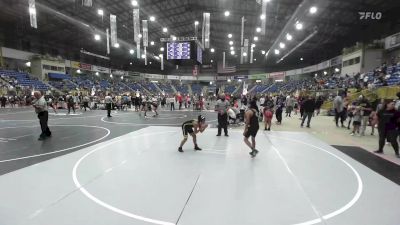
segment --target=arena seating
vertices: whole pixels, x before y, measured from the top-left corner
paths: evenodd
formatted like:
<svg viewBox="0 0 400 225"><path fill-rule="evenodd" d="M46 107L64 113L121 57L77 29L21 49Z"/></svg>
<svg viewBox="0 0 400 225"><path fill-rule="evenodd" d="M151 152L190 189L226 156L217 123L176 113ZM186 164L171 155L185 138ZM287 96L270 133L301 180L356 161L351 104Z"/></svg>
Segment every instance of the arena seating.
<svg viewBox="0 0 400 225"><path fill-rule="evenodd" d="M167 94L174 94L174 91L172 87L171 88L171 84L165 83L160 83L162 82L158 83L159 88L165 92Z"/></svg>
<svg viewBox="0 0 400 225"><path fill-rule="evenodd" d="M183 84L181 85L175 85L177 91L181 93L182 94L187 94L189 93L187 85Z"/></svg>
<svg viewBox="0 0 400 225"><path fill-rule="evenodd" d="M202 86L199 84L193 84L191 85L192 93L195 94L200 95L202 92L203 86Z"/></svg>
<svg viewBox="0 0 400 225"><path fill-rule="evenodd" d="M15 86L19 85L25 87L33 88L37 90L46 91L50 88L47 85L35 78L33 78L27 73L8 70L0 70L0 76L8 82L10 81L10 78L14 79L18 82L14 83L14 87Z"/></svg>

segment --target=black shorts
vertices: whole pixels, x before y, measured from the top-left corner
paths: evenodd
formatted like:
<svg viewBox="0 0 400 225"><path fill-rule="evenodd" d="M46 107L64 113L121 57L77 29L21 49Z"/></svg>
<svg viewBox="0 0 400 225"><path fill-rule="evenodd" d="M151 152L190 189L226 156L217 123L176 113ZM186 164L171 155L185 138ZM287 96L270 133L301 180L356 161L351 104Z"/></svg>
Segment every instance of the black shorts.
<svg viewBox="0 0 400 225"><path fill-rule="evenodd" d="M190 134L194 133L193 126L194 125L184 124L183 123L182 128L183 136L185 137L189 136L187 135Z"/></svg>
<svg viewBox="0 0 400 225"><path fill-rule="evenodd" d="M247 138L251 137L250 136L255 138L258 132L259 128L260 127L249 127L249 128L245 134L243 135Z"/></svg>
<svg viewBox="0 0 400 225"><path fill-rule="evenodd" d="M353 121L353 126L360 126L361 125L361 121Z"/></svg>

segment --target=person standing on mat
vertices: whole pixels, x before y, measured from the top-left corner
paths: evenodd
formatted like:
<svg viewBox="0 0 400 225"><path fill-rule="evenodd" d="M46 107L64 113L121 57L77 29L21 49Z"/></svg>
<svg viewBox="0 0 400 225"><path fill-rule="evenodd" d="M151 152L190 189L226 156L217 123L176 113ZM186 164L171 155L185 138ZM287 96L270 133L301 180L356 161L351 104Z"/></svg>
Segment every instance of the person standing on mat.
<svg viewBox="0 0 400 225"><path fill-rule="evenodd" d="M201 115L199 115L197 121L196 120L192 120L184 122L182 125L182 130L184 139L182 140L180 145L178 149L179 152L183 152L182 146L183 148L183 146L186 142L188 138L188 134L190 134L192 136L194 145L194 150L199 151L203 150L199 147L198 148L196 135L198 132L203 133L204 131L208 126L205 122L205 117Z"/></svg>
<svg viewBox="0 0 400 225"><path fill-rule="evenodd" d="M395 101L385 102L384 108L377 113L378 120L379 142L379 149L375 153L383 154L383 149L385 145L385 141L388 140L391 144L395 152L397 158L400 158L399 151L399 146L397 140L398 132L397 128L400 120L400 112L395 109Z"/></svg>
<svg viewBox="0 0 400 225"><path fill-rule="evenodd" d="M256 99L255 101L254 99L250 101L249 108L246 112L245 115L245 127L243 135L245 144L252 150L249 154L253 157L257 156L258 151L256 148L256 143L255 139L258 131L259 129L259 123L257 114L259 114ZM251 144L249 140L248 140L251 135Z"/></svg>
<svg viewBox="0 0 400 225"><path fill-rule="evenodd" d="M216 104L216 110L218 113L218 134L215 136L221 136L221 132L223 128L224 130L225 136L228 137L228 135L229 137L227 128L228 122L228 116L227 112L229 108L229 103L230 102L226 101L225 94L222 94L218 97L220 97Z"/></svg>
<svg viewBox="0 0 400 225"><path fill-rule="evenodd" d="M305 121L307 117L307 128L310 128L310 123L314 113L315 107L315 101L312 96L310 96L307 98L308 99L304 101L303 106L304 109L303 116L301 124L301 127L303 127Z"/></svg>
<svg viewBox="0 0 400 225"><path fill-rule="evenodd" d="M66 114L70 114L71 107L73 110L74 115L75 113L75 106L74 97L71 95L70 94L67 98L67 103L68 113Z"/></svg>
<svg viewBox="0 0 400 225"><path fill-rule="evenodd" d="M106 96L104 101L106 105L107 115L107 117L113 117L111 116L112 100L111 93L107 93L109 94Z"/></svg>
<svg viewBox="0 0 400 225"><path fill-rule="evenodd" d="M41 133L38 140L44 140L49 137L51 136L51 132L48 126L48 116L47 103L44 97L45 96L42 96L41 92L37 91L33 93L36 100L32 103L33 107L35 108L35 112L37 113L41 128Z"/></svg>

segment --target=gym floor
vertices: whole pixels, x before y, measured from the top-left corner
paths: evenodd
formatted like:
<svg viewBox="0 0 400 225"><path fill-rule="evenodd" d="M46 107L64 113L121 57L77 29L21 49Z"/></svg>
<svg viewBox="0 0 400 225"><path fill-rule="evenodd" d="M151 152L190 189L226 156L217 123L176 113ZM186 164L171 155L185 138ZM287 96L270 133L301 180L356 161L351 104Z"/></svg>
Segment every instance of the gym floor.
<svg viewBox="0 0 400 225"><path fill-rule="evenodd" d="M260 131L257 137L257 144L260 154L252 160L242 139L242 129L230 129L230 137L216 137L216 128L210 128L198 136L198 142L203 151L195 152L190 138L184 147L184 154L176 151L182 137L180 125L187 120L196 118L199 113L187 111L176 112L162 111L159 117L145 119L133 111L114 112L112 118L105 117L105 111L82 112L78 109L76 114L67 116L65 111L50 115L49 125L54 135L45 141L37 141L40 130L36 116L31 109L7 109L0 111L0 218L0 224L26 225L115 224L198 224L233 225L253 224L290 225L296 224L375 225L398 225L400 221L398 214L400 206L400 189L398 184L372 169L369 165L331 146L331 142L319 138L318 123L325 117L317 118L311 129L291 129L285 132L283 127L274 126L271 132ZM212 112L202 112L210 123L216 125L216 115ZM298 124L298 119L293 117L292 122Z"/></svg>

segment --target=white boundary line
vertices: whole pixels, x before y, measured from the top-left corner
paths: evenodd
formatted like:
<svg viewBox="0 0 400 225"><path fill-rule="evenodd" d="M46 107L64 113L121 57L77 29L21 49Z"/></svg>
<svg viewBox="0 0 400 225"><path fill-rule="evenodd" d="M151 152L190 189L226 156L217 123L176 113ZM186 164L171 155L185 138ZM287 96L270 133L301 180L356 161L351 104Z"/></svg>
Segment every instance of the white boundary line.
<svg viewBox="0 0 400 225"><path fill-rule="evenodd" d="M32 158L49 155L67 151L77 148L89 145L96 142L100 141L109 136L111 132L109 129L102 127L98 126L80 125L51 125L51 127L56 127L58 126L63 127L67 126L68 127L84 127L97 128L102 129L107 131L107 134L104 136L100 138L90 142L83 144L67 148L59 150L46 153L39 154L22 157L4 160L1 160L0 163L8 162L13 161L21 160L25 159ZM3 129L23 128L39 127L37 126L21 126L19 127L6 127L0 128L0 130Z"/></svg>
<svg viewBox="0 0 400 225"><path fill-rule="evenodd" d="M79 166L83 160L92 154L110 145L123 140L128 137L124 137L110 142L104 145L98 147L87 153L78 160L75 164L72 171L72 178L76 187L87 197L91 200L97 204L114 212L131 218L155 224L164 225L176 225L173 223L167 222L153 219L134 214L120 209L104 202L94 196L85 189L80 183L77 177L77 171ZM348 167L349 167L356 177L358 185L357 191L353 199L344 206L328 214L321 216L324 220L329 219L340 214L344 212L353 206L357 202L361 195L363 190L363 184L361 178L359 174L350 164L340 157L324 149L317 146L293 139L276 136L272 135L267 136L279 138L296 142L318 149L334 157L344 163ZM322 219L318 218L319 219L314 219L300 223L292 224L295 225L311 225L316 224L322 222ZM128 138L135 138L143 136L149 136L159 134L169 133L173 133L173 131L166 131L164 132L160 132L148 134L143 134ZM224 153L214 152L207 152L214 154L222 155ZM241 132L239 131L233 131L236 132Z"/></svg>
<svg viewBox="0 0 400 225"><path fill-rule="evenodd" d="M125 211L113 206L106 203L97 198L87 191L80 183L77 177L77 171L79 166L84 159L94 153L110 145L128 138L128 137L123 137L124 138L119 138L115 140L98 147L87 153L78 160L75 164L72 171L72 178L75 185L85 196L97 204L118 214L126 216L134 219L139 220L150 223L161 225L175 225L174 223L153 219L138 215ZM158 134L173 133L177 131L166 131L162 132L158 132L147 134L142 134L130 137L130 139L135 138L146 136L150 136Z"/></svg>
<svg viewBox="0 0 400 225"><path fill-rule="evenodd" d="M355 168L342 158L333 153L330 152L320 147L305 142L299 141L295 139L282 137L273 135L268 135L266 136L273 137L288 140L306 145L310 146L311 147L322 151L334 157L345 164L354 174L357 180L358 185L356 193L352 199L345 205L337 210L322 216L320 220L320 218L307 221L301 223L293 224L296 225L311 225L316 224L322 222L322 219L326 220L336 216L346 211L354 205L359 199L363 191L363 183L361 177Z"/></svg>

